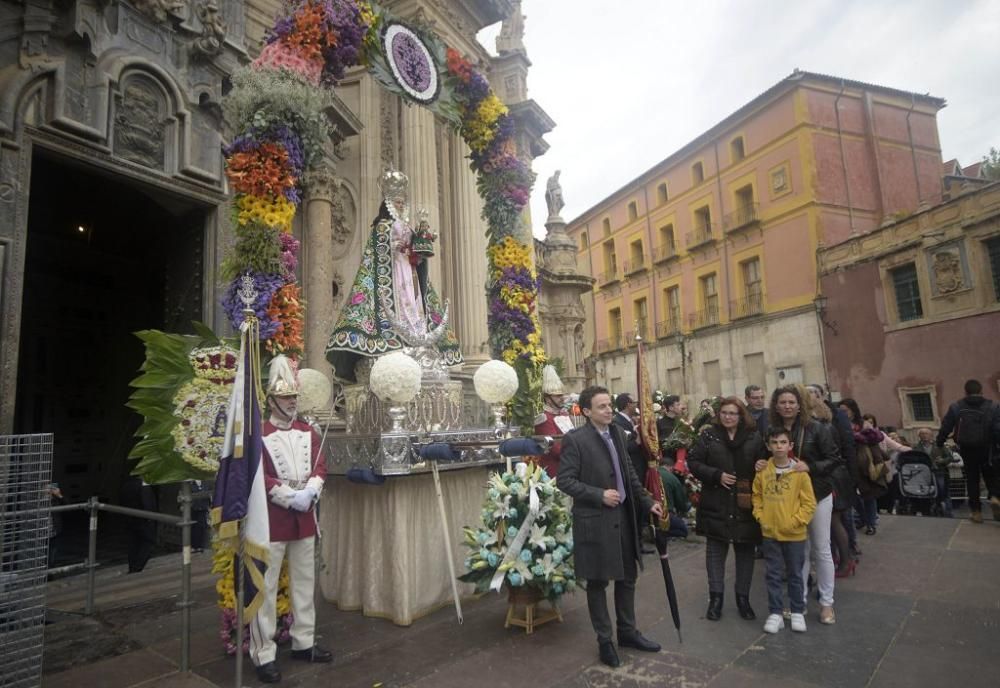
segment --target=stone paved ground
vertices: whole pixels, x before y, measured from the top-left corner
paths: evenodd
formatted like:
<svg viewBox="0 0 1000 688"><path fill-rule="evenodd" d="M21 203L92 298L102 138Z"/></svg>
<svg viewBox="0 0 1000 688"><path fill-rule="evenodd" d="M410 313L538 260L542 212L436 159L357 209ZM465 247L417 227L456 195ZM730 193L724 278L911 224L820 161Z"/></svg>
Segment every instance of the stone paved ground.
<svg viewBox="0 0 1000 688"><path fill-rule="evenodd" d="M452 686L585 688L735 686L806 687L994 685L1000 673L1000 523L971 524L968 520L884 516L877 536L860 536L864 554L856 577L836 582L837 625L820 626L812 603L807 634L763 635L760 623L739 620L732 599L727 598L722 621L713 623L703 619L706 596L703 545L692 541L674 544L671 558L680 601L684 641L679 645L669 615L659 568L650 556L638 587L637 610L641 629L665 648L655 655L624 650L622 668L611 671L599 663L582 592L567 598L563 605L564 623L552 623L527 636L519 629L504 630L505 601L494 595L464 602L465 625L458 625L449 606L405 628L322 604L318 611L320 642L337 653L334 665L316 666L291 661L286 648L278 655L285 686L390 687L448 688ZM124 576L119 568L102 571L97 605L102 613L90 619L55 612L47 636L43 688L157 686L161 687L233 686L233 662L221 654L208 554L196 561L191 674L179 675L179 618L169 597L176 588L177 557L161 557L140 575ZM82 578L58 581L50 586L50 607L71 611L82 599ZM753 604L761 616L767 611L762 562L758 562L753 587ZM248 664L244 685L259 685Z"/></svg>

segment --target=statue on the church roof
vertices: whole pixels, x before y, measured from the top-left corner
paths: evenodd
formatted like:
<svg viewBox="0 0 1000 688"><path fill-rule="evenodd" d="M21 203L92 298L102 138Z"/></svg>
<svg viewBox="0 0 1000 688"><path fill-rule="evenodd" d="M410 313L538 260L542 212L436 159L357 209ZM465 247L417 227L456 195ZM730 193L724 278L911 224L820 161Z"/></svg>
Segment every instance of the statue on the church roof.
<svg viewBox="0 0 1000 688"><path fill-rule="evenodd" d="M556 170L554 174L548 179L546 187L545 198L548 210L548 217L552 219L560 218L559 214L564 205L562 190L559 180L560 170Z"/></svg>
<svg viewBox="0 0 1000 688"><path fill-rule="evenodd" d="M408 178L401 172L391 169L384 172L379 181L383 199L369 238L364 247L362 259L351 290L327 346L326 355L338 379L350 382L356 381L355 364L363 357L372 357L408 347L433 346L439 352L441 362L447 365L457 365L463 361L459 344L448 322L447 305L443 306L428 277L427 259L434 255L433 241L437 238L429 226L424 211L418 211L416 228L411 222L408 194Z"/></svg>

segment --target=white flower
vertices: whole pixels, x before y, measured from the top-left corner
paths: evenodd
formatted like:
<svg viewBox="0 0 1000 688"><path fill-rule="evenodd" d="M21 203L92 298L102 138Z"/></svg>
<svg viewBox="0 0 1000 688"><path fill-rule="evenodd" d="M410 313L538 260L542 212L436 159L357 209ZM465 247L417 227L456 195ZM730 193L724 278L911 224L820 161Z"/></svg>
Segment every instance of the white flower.
<svg viewBox="0 0 1000 688"><path fill-rule="evenodd" d="M546 536L546 527L536 523L532 525L528 542L533 548L538 548L543 550L547 549L547 541L553 539Z"/></svg>
<svg viewBox="0 0 1000 688"><path fill-rule="evenodd" d="M378 358L372 367L370 375L370 389L380 400L401 403L406 403L413 399L421 390L421 376L422 372L419 364L411 357L401 352L393 352Z"/></svg>
<svg viewBox="0 0 1000 688"><path fill-rule="evenodd" d="M518 390L519 384L516 371L508 364L502 361L492 360L481 365L473 377L474 388L479 397L488 403L504 403L510 400Z"/></svg>

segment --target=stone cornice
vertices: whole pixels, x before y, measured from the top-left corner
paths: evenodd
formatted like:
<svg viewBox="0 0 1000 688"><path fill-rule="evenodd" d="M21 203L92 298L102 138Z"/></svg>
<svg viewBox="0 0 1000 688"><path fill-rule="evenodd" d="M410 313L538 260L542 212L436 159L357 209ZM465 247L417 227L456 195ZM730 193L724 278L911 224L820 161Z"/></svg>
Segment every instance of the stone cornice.
<svg viewBox="0 0 1000 688"><path fill-rule="evenodd" d="M833 246L819 249L819 274L824 275L856 265L872 261L927 242L936 243L949 240L992 220L1000 220L1000 182L995 182L978 190L929 208Z"/></svg>

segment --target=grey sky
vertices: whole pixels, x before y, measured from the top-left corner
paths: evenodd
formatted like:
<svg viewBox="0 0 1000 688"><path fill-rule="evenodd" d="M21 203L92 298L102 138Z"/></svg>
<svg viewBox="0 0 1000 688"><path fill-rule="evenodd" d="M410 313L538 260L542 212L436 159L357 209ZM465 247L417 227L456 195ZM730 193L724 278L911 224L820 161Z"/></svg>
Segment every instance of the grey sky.
<svg viewBox="0 0 1000 688"><path fill-rule="evenodd" d="M569 221L798 68L943 97L949 102L938 118L944 160L956 156L964 166L975 162L1000 141L1000 2L960 0L811 0L800 2L771 0L682 2L671 0L524 0L525 42L532 65L529 75L529 94L558 124L546 138L551 149L534 163L537 179L531 203L536 236L544 236L544 181L559 168L566 202L562 217ZM485 29L479 38L493 53L499 25Z"/></svg>

